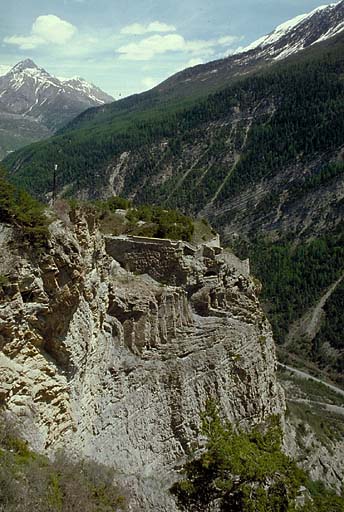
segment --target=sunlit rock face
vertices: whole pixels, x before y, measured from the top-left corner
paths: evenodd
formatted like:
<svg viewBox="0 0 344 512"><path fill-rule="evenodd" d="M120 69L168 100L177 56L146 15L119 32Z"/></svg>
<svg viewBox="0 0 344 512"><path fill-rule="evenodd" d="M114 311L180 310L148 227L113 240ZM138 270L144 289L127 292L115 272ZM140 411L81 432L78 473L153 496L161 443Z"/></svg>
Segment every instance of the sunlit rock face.
<svg viewBox="0 0 344 512"><path fill-rule="evenodd" d="M199 436L200 413L209 397L215 399L220 406L223 417L242 425L256 423L284 410L284 398L275 378L276 360L271 330L257 299L257 286L248 275L248 264L243 264L217 247L193 247L186 244L165 241L104 239L93 219L79 215L72 224L55 221L51 226L51 244L45 257L33 258L17 244L14 231L3 225L0 232L0 273L8 277L0 290L1 398L8 412L20 420L24 434L34 448L51 453L61 447L117 468L129 491L131 510L172 511L177 508L167 490L176 478L178 468L192 450ZM178 268L183 270L178 278L172 273ZM154 257L149 265L150 250Z"/></svg>

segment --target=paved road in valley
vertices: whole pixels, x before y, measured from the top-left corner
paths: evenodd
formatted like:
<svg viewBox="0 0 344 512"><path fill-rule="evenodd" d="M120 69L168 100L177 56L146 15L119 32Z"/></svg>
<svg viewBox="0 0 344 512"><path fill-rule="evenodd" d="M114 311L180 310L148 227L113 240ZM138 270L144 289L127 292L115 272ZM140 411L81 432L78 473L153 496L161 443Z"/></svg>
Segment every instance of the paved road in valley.
<svg viewBox="0 0 344 512"><path fill-rule="evenodd" d="M328 383L318 378L314 377L303 371L286 365L281 363L278 363L278 367L279 366L289 371L294 373L300 377L304 379L309 379L322 384L338 394L344 397L344 390Z"/></svg>
<svg viewBox="0 0 344 512"><path fill-rule="evenodd" d="M289 402L306 404L319 406L322 409L344 416L344 407L334 405L322 402L299 398L292 399L292 398L285 399Z"/></svg>

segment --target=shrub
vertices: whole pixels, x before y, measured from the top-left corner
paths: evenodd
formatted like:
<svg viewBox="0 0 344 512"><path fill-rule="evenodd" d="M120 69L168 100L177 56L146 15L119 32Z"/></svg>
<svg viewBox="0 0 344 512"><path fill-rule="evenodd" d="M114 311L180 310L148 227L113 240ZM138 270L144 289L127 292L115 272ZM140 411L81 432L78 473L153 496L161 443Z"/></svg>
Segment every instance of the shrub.
<svg viewBox="0 0 344 512"><path fill-rule="evenodd" d="M49 235L47 219L45 215L44 206L39 202L30 196L27 192L17 189L6 180L6 175L4 170L0 168L0 221L10 224L19 229L23 236L24 240L36 248L42 248L46 244Z"/></svg>
<svg viewBox="0 0 344 512"><path fill-rule="evenodd" d="M216 404L209 401L202 416L202 433L206 438L206 444L200 455L194 456L184 467L185 478L173 486L172 491L182 509L190 512L208 510L216 503L216 510L238 512L290 512L295 510L295 501L301 485L308 484L305 472L299 468L293 460L281 451L282 433L277 417L272 417L266 426L256 427L250 431L235 430L231 424L221 422ZM333 495L326 487L308 483L314 500L297 509L301 511L319 512L324 510L322 503L335 503L335 508L328 507L326 510L343 511L344 501L342 497Z"/></svg>
<svg viewBox="0 0 344 512"><path fill-rule="evenodd" d="M0 419L0 512L26 512L30 510L37 512L97 512L117 512L126 510L124 494L115 482L115 474L113 470L89 460L71 461L65 453L60 453L53 462L45 457L30 450L26 442L20 439L13 428L4 419Z"/></svg>

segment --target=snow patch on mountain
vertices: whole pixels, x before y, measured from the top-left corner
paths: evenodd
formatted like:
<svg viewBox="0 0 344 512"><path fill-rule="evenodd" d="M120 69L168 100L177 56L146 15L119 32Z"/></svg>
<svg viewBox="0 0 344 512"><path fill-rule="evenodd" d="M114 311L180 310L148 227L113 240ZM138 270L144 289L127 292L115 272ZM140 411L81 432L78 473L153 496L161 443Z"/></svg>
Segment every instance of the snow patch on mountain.
<svg viewBox="0 0 344 512"><path fill-rule="evenodd" d="M70 87L76 91L86 95L94 101L100 105L102 105L107 102L104 97L104 93L97 87L95 85L88 82L84 79L80 77L76 76L71 78L63 80L63 84Z"/></svg>
<svg viewBox="0 0 344 512"><path fill-rule="evenodd" d="M298 25L310 15L308 14L302 14L277 26L275 30L269 34L261 37L242 50L244 52L255 49L259 47L264 47L272 43L276 42L285 35L292 29Z"/></svg>
<svg viewBox="0 0 344 512"><path fill-rule="evenodd" d="M112 97L97 87L80 78L62 80L50 74L43 68L38 66L30 59L25 59L6 71L0 78L0 130L2 118L10 114L15 116L19 124L25 118L34 118L44 127L45 133L47 129L53 131L61 128L82 112L91 107L96 107L113 101Z"/></svg>
<svg viewBox="0 0 344 512"><path fill-rule="evenodd" d="M263 36L256 40L246 47L240 49L240 53L243 53L260 48L265 49L267 46L274 45L286 36L297 30L301 30L301 26L304 25L315 16L316 16L322 11L330 11L336 8L342 2L338 2L320 6L310 12L299 15L277 26L276 29L269 34ZM279 54L274 58L279 59L284 58L297 51L303 48L303 47L299 40L295 45L291 45L288 49L288 47L277 53ZM333 27L325 34L312 44L329 38L343 30L343 23L340 23L341 29L337 26Z"/></svg>
<svg viewBox="0 0 344 512"><path fill-rule="evenodd" d="M313 44L318 43L325 40L335 36L337 35L344 30L344 21L337 26L330 29L326 33L316 40Z"/></svg>

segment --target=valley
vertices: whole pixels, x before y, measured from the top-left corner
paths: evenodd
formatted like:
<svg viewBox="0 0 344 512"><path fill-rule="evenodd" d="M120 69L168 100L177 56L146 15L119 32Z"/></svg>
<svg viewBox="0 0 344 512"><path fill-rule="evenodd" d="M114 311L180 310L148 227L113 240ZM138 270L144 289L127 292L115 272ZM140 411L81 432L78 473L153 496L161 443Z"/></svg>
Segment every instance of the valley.
<svg viewBox="0 0 344 512"><path fill-rule="evenodd" d="M201 511L276 512L339 512L343 511L344 361L344 0L313 9L276 27L272 32L222 58L183 69L147 91L117 101L82 79L58 79L26 58L0 77L0 247L0 454L5 470L0 470L0 510L24 512L26 506L41 512L75 512L74 494L89 512L197 512ZM149 43L163 37L179 39L174 27L157 22L147 25L134 24L120 31L138 38L151 30L172 31L168 36L149 35ZM82 474L72 492L67 481L74 470ZM21 488L22 502L17 499L18 491L8 485L8 473Z"/></svg>
<svg viewBox="0 0 344 512"><path fill-rule="evenodd" d="M58 185L62 197L98 198L121 195L142 203L157 203L166 207L178 208L191 215L207 218L222 235L222 239L243 257L251 257L253 271L263 283L263 300L279 343L284 342L293 323L305 313L338 278L343 267L342 232L344 189L343 185L344 93L341 77L343 70L343 36L339 33L285 59L278 59L248 76L234 77L227 87L200 100L185 96L179 104L165 92L154 90L84 113L64 129L51 141L27 148L8 157L4 163L11 170L12 180L25 186L34 194L44 200L51 198L52 170L56 162L59 167ZM336 355L327 355L319 346L325 344L318 335L308 341L301 356L327 369L330 378L341 380L343 347L337 343ZM301 258L297 272L307 272L305 277L293 276L292 265ZM281 269L278 257L282 254L289 271ZM341 21L343 6L341 1L335 8ZM316 29L319 12L309 17ZM264 269L267 253L272 266ZM305 258L311 255L310 266L306 269ZM293 38L297 35L297 25L291 29ZM247 55L253 55L258 49L251 49ZM277 278L279 282L277 289L272 287ZM159 107L162 96L168 98ZM327 10L320 10L322 20ZM274 300L275 304L272 311L269 303ZM328 11L332 21L333 9ZM288 35L282 34L282 42Z"/></svg>

